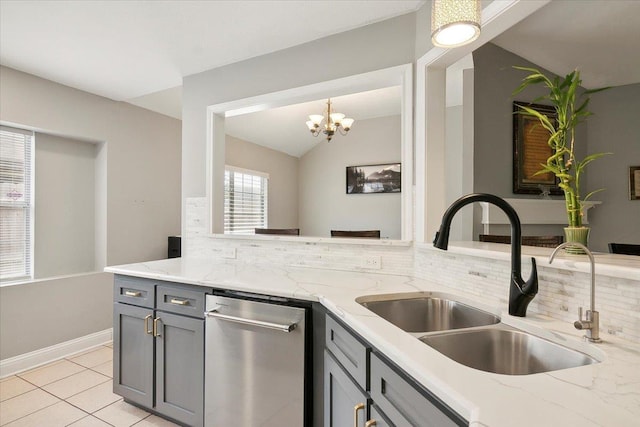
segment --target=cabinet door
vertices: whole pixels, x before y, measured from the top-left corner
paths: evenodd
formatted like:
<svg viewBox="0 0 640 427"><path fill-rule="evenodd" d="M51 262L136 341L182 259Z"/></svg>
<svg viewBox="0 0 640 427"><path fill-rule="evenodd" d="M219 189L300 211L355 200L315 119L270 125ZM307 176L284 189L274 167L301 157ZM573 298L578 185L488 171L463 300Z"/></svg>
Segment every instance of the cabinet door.
<svg viewBox="0 0 640 427"><path fill-rule="evenodd" d="M113 388L115 393L131 401L149 408L153 407L153 356L154 340L150 330L153 318L153 310L147 308L137 307L119 303L114 303L114 365Z"/></svg>
<svg viewBox="0 0 640 427"><path fill-rule="evenodd" d="M385 427L392 427L392 424L388 422L382 414L377 406L371 403L369 410L369 417L367 423L368 426Z"/></svg>
<svg viewBox="0 0 640 427"><path fill-rule="evenodd" d="M352 426L363 427L367 419L366 412L367 398L365 394L345 372L339 364L334 359L329 352L325 351L324 358L324 367L325 371L324 378L324 423L325 427L339 427ZM356 407L362 408L356 411ZM354 421L357 417L357 423Z"/></svg>
<svg viewBox="0 0 640 427"><path fill-rule="evenodd" d="M204 415L204 320L161 312L156 312L156 410L160 413L191 426L203 426Z"/></svg>

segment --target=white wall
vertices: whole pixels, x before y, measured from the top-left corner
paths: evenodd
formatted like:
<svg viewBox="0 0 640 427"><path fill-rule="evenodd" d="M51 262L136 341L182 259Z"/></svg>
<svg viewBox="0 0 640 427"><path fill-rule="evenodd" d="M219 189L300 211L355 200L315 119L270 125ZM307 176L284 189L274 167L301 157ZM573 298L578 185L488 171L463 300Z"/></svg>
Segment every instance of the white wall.
<svg viewBox="0 0 640 427"><path fill-rule="evenodd" d="M51 134L104 143L98 154L96 185L99 189L95 215L96 256L95 267L98 271L106 264L119 264L165 258L167 249L167 236L180 234L181 121L121 102L117 102L68 87L5 67L0 67L0 121L5 124L30 128ZM59 339L70 339L108 328L112 323L111 306L112 286L107 273L101 273L106 279L85 275L69 280L62 279L38 282L37 287L27 284L0 289L3 306L42 307L56 307L47 318L47 323L64 329L64 338L57 334L55 338L31 332L43 321L37 315L26 318L24 322L2 321L0 325L0 358L6 358L54 344ZM83 281L99 286L100 290L79 293L77 297L69 298L69 290ZM96 311L89 320L85 319L86 307L105 307ZM35 291L40 286L48 286L46 294Z"/></svg>
<svg viewBox="0 0 640 427"><path fill-rule="evenodd" d="M415 53L415 14L408 14L287 49L183 78L183 163L182 192L183 200L188 197L206 196L206 175L207 106L312 84L413 62ZM225 159L212 158L217 170ZM330 58L329 65L319 63L316 58Z"/></svg>
<svg viewBox="0 0 640 427"><path fill-rule="evenodd" d="M300 159L299 212L301 235L330 237L330 229L347 230L380 229L382 238L401 239L401 193L369 194L346 194L346 166L353 166L400 162L401 151L400 130L401 123L400 115L380 118L357 121L347 136L337 135L330 143L320 142Z"/></svg>
<svg viewBox="0 0 640 427"><path fill-rule="evenodd" d="M246 169L264 172L269 174L268 201L268 228L298 228L298 158L289 155L281 152L227 135L225 141L225 152L226 164Z"/></svg>
<svg viewBox="0 0 640 427"><path fill-rule="evenodd" d="M87 142L40 133L35 133L35 195L34 208L35 212L34 229L34 275L35 279L86 272L95 271L95 164L99 145Z"/></svg>

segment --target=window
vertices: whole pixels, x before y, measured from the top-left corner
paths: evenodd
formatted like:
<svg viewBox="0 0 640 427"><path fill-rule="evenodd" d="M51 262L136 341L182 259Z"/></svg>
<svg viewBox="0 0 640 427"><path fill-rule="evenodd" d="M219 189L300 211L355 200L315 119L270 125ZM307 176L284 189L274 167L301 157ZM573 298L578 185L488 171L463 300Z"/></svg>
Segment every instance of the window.
<svg viewBox="0 0 640 427"><path fill-rule="evenodd" d="M226 166L225 170L224 191L224 234L254 234L254 228L267 228L267 206L268 174Z"/></svg>
<svg viewBox="0 0 640 427"><path fill-rule="evenodd" d="M0 126L0 281L13 281L32 277L33 225L32 181L33 151L33 133L18 129Z"/></svg>

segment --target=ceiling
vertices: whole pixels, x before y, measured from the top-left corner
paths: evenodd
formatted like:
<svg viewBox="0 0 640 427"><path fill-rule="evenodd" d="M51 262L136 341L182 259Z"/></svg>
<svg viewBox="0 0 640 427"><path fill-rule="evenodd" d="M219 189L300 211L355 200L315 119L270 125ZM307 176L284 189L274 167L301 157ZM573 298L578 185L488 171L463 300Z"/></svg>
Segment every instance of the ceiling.
<svg viewBox="0 0 640 427"><path fill-rule="evenodd" d="M580 69L584 87L591 89L599 87L627 85L640 82L640 1L632 0L621 1L617 0L574 0L570 1L553 1L494 39L493 43L534 63L557 74L564 75L576 68Z"/></svg>
<svg viewBox="0 0 640 427"><path fill-rule="evenodd" d="M0 64L85 91L120 101L130 101L138 106L155 105L169 115L180 117L180 107L175 106L181 95L182 77L297 45L417 10L425 1L392 0L388 1L181 1L56 1L0 0Z"/></svg>
<svg viewBox="0 0 640 427"><path fill-rule="evenodd" d="M310 114L323 114L326 109L326 99L314 101L265 110L253 113L225 118L225 133L240 139L283 152L295 157L300 157L320 143L327 143L323 133L317 137L313 137L305 124ZM359 122L366 119L396 115L401 115L401 86L395 86L370 91L331 98L333 112L343 113L347 116L355 119L351 132L357 132ZM335 135L331 143L341 143L340 139L350 136Z"/></svg>
<svg viewBox="0 0 640 427"><path fill-rule="evenodd" d="M112 99L124 101L181 119L182 77L293 46L417 10L425 1L392 0L388 1L189 1L58 1L0 0L0 64ZM640 56L637 49L640 36L640 1L598 0L555 0L492 41L498 45L556 73L565 74L577 66L581 69L584 85L589 88L640 82Z"/></svg>

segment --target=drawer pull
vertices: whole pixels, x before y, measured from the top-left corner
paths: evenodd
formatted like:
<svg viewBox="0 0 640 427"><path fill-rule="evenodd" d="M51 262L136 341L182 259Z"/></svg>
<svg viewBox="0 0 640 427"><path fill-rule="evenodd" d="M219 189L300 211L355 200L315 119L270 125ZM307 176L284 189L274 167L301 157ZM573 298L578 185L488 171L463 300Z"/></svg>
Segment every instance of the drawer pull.
<svg viewBox="0 0 640 427"><path fill-rule="evenodd" d="M158 324L161 320L162 319L158 317L153 320L153 336L156 337L161 336L161 334L159 331Z"/></svg>
<svg viewBox="0 0 640 427"><path fill-rule="evenodd" d="M153 334L153 330L149 329L149 321L152 317L152 315L150 314L144 317L144 325L145 333L148 334Z"/></svg>
<svg viewBox="0 0 640 427"><path fill-rule="evenodd" d="M360 403L354 406L354 427L358 427L359 425L358 418L358 413L360 410L364 410L365 406L364 403Z"/></svg>
<svg viewBox="0 0 640 427"><path fill-rule="evenodd" d="M132 297L139 297L143 294L139 291L134 291L126 290L124 294L127 296Z"/></svg>
<svg viewBox="0 0 640 427"><path fill-rule="evenodd" d="M189 305L189 300L184 300L175 298L171 298L170 301L171 304L174 304L184 306Z"/></svg>

